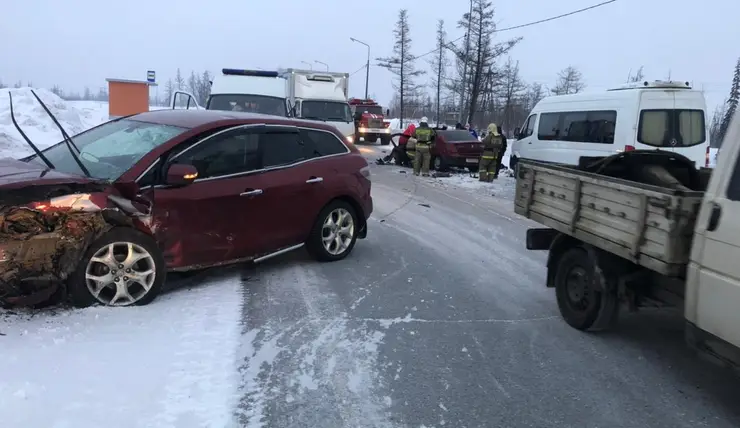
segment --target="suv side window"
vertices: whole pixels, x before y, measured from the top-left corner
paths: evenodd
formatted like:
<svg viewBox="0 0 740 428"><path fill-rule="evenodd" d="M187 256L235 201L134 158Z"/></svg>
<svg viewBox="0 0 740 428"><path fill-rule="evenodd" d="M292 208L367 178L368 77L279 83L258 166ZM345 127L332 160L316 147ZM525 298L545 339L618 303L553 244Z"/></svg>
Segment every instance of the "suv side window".
<svg viewBox="0 0 740 428"><path fill-rule="evenodd" d="M288 165L308 159L306 147L304 143L297 131L268 131L260 134L259 142L259 146L261 154L262 168L268 168Z"/></svg>
<svg viewBox="0 0 740 428"><path fill-rule="evenodd" d="M303 139L306 144L308 151L312 153L312 157L319 157L345 153L348 151L345 145L332 133L324 131L303 129L302 133L304 137Z"/></svg>
<svg viewBox="0 0 740 428"><path fill-rule="evenodd" d="M182 152L174 157L173 163L188 164L197 167L199 179L216 177L252 171L261 168L258 143L258 135L249 129L239 128L221 133L203 141L199 144Z"/></svg>

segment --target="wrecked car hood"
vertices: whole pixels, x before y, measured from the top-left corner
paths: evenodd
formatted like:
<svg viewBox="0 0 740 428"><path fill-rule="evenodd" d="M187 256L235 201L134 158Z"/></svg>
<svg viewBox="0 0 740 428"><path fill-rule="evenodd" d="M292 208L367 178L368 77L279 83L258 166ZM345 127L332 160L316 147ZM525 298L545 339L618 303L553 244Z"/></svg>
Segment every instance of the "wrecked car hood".
<svg viewBox="0 0 740 428"><path fill-rule="evenodd" d="M0 158L0 187L7 188L18 188L33 185L39 185L61 183L87 183L95 181L87 177L65 173L47 168L34 162L27 163L11 158Z"/></svg>

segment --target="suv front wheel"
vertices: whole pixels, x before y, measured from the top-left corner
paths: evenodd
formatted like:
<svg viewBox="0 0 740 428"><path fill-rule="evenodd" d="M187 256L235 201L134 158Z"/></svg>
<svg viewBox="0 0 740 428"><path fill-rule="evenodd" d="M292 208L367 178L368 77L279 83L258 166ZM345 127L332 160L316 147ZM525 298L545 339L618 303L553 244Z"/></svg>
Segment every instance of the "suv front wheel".
<svg viewBox="0 0 740 428"><path fill-rule="evenodd" d="M86 307L96 303L108 306L120 306L143 305L150 303L159 293L165 281L166 271L164 259L161 252L153 238L131 228L118 227L110 230L90 245L77 267L68 279L68 296L73 306Z"/></svg>

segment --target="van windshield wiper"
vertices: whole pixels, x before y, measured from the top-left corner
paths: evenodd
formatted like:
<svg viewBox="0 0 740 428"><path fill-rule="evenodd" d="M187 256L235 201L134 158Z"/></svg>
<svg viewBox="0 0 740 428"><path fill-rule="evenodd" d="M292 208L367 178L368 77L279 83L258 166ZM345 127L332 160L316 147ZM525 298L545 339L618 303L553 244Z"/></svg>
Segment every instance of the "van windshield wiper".
<svg viewBox="0 0 740 428"><path fill-rule="evenodd" d="M78 155L80 151L74 144L71 138L64 129L55 117L35 92L34 90L31 90L32 95L35 97L45 111L50 117L55 124L59 129L64 137L64 141L72 156L75 161L82 171L87 177L92 177L89 171L84 165L81 161Z"/></svg>
<svg viewBox="0 0 740 428"><path fill-rule="evenodd" d="M54 165L51 162L31 141L25 133L20 127L15 119L14 112L12 96L10 90L8 93L9 97L10 109L10 113L12 122L19 133L36 154L47 166L50 169L55 169Z"/></svg>

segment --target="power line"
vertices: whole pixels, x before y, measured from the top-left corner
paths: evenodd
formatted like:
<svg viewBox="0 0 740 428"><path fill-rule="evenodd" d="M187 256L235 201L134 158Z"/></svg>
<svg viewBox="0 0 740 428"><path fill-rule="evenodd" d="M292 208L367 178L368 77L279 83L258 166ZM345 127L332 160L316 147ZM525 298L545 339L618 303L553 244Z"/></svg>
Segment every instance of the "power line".
<svg viewBox="0 0 740 428"><path fill-rule="evenodd" d="M606 5L614 2L618 0L609 0L598 4L559 15L527 23L495 30L493 31L494 33L503 32L535 25L559 19L580 13ZM415 60L435 52L439 49L435 49L420 55L414 57L413 59ZM464 35L447 43L449 45L462 39L466 36Z"/></svg>

